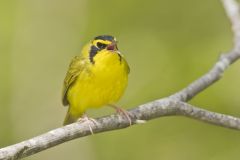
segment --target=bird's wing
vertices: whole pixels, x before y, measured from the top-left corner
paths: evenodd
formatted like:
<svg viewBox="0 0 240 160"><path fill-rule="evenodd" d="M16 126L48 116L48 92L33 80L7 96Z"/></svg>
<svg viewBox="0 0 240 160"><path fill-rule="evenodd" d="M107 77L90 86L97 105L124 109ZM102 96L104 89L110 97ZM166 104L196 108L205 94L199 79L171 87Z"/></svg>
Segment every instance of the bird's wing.
<svg viewBox="0 0 240 160"><path fill-rule="evenodd" d="M69 67L68 71L64 80L63 90L62 97L62 102L64 106L68 105L69 103L67 99L67 94L68 90L71 86L75 82L77 78L80 74L84 68L85 64L86 64L86 60L83 58L79 56L75 56L77 57L74 57L69 66Z"/></svg>
<svg viewBox="0 0 240 160"><path fill-rule="evenodd" d="M130 68L125 58L123 58L123 60L125 64L125 69L129 75L130 71Z"/></svg>

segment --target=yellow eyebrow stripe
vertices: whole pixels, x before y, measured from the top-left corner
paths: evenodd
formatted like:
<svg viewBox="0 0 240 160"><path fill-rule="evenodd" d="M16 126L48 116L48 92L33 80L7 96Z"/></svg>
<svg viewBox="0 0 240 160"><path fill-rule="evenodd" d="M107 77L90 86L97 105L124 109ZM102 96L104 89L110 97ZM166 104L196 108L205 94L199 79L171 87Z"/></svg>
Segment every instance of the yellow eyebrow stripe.
<svg viewBox="0 0 240 160"><path fill-rule="evenodd" d="M107 45L113 43L111 41L105 40L93 40L92 44L96 46L98 42L102 43Z"/></svg>

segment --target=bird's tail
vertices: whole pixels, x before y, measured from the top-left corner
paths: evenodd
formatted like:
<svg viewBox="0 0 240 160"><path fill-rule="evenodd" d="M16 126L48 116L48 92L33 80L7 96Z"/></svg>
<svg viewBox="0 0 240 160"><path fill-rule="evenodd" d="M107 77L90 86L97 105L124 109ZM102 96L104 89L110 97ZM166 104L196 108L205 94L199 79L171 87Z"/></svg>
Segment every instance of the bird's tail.
<svg viewBox="0 0 240 160"><path fill-rule="evenodd" d="M71 113L70 107L69 107L65 118L63 124L64 126L72 123L76 122L80 116L76 116Z"/></svg>

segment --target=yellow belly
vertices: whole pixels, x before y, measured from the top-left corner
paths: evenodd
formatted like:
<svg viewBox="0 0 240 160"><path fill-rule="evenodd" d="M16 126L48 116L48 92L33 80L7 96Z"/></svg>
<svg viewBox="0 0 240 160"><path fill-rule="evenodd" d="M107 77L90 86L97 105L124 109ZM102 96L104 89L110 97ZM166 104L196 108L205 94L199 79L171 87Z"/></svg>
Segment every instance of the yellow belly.
<svg viewBox="0 0 240 160"><path fill-rule="evenodd" d="M120 61L118 54L106 54L105 57L103 56L96 60L95 64L88 66L88 69L83 70L74 84L68 91L68 100L70 104L72 114L79 115L83 114L88 108L94 108L101 107L108 104L117 102L123 94L128 82L128 72L126 69L127 64L125 60Z"/></svg>

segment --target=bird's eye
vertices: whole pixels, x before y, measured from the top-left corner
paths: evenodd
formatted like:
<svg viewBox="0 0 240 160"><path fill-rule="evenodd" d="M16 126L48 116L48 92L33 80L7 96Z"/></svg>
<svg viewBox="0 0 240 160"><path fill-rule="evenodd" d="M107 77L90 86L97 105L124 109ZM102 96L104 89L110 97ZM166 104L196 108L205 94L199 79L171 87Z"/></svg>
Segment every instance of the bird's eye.
<svg viewBox="0 0 240 160"><path fill-rule="evenodd" d="M107 45L99 42L98 41L97 46L99 49L103 49L106 48Z"/></svg>

